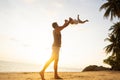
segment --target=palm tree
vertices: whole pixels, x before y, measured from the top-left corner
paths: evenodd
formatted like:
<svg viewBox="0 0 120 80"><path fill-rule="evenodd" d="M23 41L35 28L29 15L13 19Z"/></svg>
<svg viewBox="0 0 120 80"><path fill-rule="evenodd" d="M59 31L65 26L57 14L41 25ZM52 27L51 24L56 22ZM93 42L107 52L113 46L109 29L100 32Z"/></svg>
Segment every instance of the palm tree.
<svg viewBox="0 0 120 80"><path fill-rule="evenodd" d="M105 39L107 40L111 43L105 47L106 54L107 53L111 53L113 54L106 59L103 61L107 64L110 65L112 70L120 70L120 50L119 43L117 43L117 40L115 35L113 34L108 36L110 37Z"/></svg>
<svg viewBox="0 0 120 80"><path fill-rule="evenodd" d="M111 26L110 30L112 30L111 34L109 34L109 37L104 40L107 40L111 43L105 47L106 54L107 53L112 53L112 55L108 57L108 58L103 61L108 64L112 67L112 69L116 70L120 70L120 22L117 23L112 26Z"/></svg>
<svg viewBox="0 0 120 80"><path fill-rule="evenodd" d="M108 58L104 60L104 62L110 65L111 65L112 69L116 70L120 70L120 22L119 22L115 24L109 29L109 30L113 31L110 33L108 38L105 39L107 40L111 43L109 45L105 47L106 54L107 53L112 53L112 55L108 57ZM110 20L113 20L113 16L115 19L117 16L119 20L120 16L120 0L106 0L107 2L103 4L100 8L100 10L105 9L106 10L104 14L104 17L108 18L110 15Z"/></svg>
<svg viewBox="0 0 120 80"><path fill-rule="evenodd" d="M110 53L112 53L112 57L113 55L114 57L117 52L116 44L117 46L116 42L116 38L115 35L113 35L109 34L109 38L104 39L107 40L111 43L105 47L105 50L107 54Z"/></svg>
<svg viewBox="0 0 120 80"><path fill-rule="evenodd" d="M119 70L118 64L116 60L116 57L114 56L109 56L108 58L104 60L104 63L106 63L110 65L111 66L111 70Z"/></svg>
<svg viewBox="0 0 120 80"><path fill-rule="evenodd" d="M120 59L120 22L117 22L117 23L113 25L110 29L111 31L112 29L111 35L115 35L116 39L116 47L118 51L115 53L117 53L116 56L119 61Z"/></svg>
<svg viewBox="0 0 120 80"><path fill-rule="evenodd" d="M109 18L107 17L111 16L111 20L113 20L113 17L117 17L120 18L120 0L107 0L107 2L103 4L100 8L100 10L105 9L106 11L104 15L104 17Z"/></svg>
<svg viewBox="0 0 120 80"><path fill-rule="evenodd" d="M115 23L112 27L111 25L111 28L108 30L112 30L111 34L115 34L117 37L118 38L120 39L119 36L120 38L120 22Z"/></svg>

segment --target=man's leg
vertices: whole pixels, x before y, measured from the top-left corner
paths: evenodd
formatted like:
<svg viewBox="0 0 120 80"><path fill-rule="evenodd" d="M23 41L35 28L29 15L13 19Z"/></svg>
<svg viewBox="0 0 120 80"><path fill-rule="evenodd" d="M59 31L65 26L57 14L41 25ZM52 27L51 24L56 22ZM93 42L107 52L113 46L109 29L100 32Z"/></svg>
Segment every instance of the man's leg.
<svg viewBox="0 0 120 80"><path fill-rule="evenodd" d="M55 59L54 64L54 78L57 79L62 79L62 78L58 76L58 59Z"/></svg>
<svg viewBox="0 0 120 80"><path fill-rule="evenodd" d="M58 72L57 74L58 68L58 59L55 59L54 64L54 75L57 76L58 76Z"/></svg>
<svg viewBox="0 0 120 80"><path fill-rule="evenodd" d="M46 63L43 68L42 71L44 72L46 69L54 59L52 56Z"/></svg>
<svg viewBox="0 0 120 80"><path fill-rule="evenodd" d="M63 79L59 77L58 74L58 65L59 57L59 53L60 47L55 47L57 48L53 48L55 49L54 52L55 52L54 55L54 78L57 79Z"/></svg>
<svg viewBox="0 0 120 80"><path fill-rule="evenodd" d="M57 79L62 79L62 78L58 76L58 60L56 59L54 63L54 78Z"/></svg>
<svg viewBox="0 0 120 80"><path fill-rule="evenodd" d="M40 73L42 80L46 80L44 78L44 73L46 69L49 65L54 59L52 55L51 57L46 63Z"/></svg>

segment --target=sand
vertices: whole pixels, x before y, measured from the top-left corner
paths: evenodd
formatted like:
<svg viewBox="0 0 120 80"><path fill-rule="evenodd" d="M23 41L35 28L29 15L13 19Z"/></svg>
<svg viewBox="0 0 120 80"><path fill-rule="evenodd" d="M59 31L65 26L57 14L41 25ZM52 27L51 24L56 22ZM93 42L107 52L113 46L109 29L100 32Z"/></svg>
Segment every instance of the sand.
<svg viewBox="0 0 120 80"><path fill-rule="evenodd" d="M59 74L63 79L64 80L120 80L120 72L118 71L96 71L92 72L59 72ZM0 80L41 80L41 78L38 72L14 72L10 73L12 72L6 73L7 72L3 73L4 72L0 73ZM46 72L45 75L46 80L56 80L52 77L54 76L53 73L54 72Z"/></svg>

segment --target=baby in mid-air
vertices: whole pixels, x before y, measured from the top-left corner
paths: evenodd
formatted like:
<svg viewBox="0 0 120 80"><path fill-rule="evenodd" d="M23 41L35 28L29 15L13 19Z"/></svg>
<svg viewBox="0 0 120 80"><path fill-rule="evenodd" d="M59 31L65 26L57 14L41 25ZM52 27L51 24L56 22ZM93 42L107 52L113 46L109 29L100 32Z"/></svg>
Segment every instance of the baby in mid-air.
<svg viewBox="0 0 120 80"><path fill-rule="evenodd" d="M76 24L88 22L88 20L85 20L83 21L79 19L79 15L78 14L77 19L72 19L71 17L72 21L71 19L71 24ZM68 20L65 20L66 23Z"/></svg>

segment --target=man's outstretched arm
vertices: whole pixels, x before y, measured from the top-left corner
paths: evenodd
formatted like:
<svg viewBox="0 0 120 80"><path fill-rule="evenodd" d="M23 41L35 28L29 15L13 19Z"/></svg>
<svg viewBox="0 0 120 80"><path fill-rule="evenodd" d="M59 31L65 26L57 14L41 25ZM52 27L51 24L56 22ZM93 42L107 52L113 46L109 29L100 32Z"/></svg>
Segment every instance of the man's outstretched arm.
<svg viewBox="0 0 120 80"><path fill-rule="evenodd" d="M72 19L73 18L69 18L69 21L65 20L65 22L62 27L61 25L59 28L61 30L68 26L70 23Z"/></svg>

